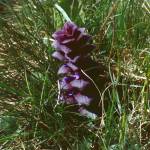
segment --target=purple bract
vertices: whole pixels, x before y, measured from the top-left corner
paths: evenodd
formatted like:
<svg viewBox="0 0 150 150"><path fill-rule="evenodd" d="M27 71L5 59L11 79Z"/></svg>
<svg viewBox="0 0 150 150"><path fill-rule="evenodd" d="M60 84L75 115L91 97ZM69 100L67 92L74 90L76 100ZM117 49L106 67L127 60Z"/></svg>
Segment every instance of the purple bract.
<svg viewBox="0 0 150 150"><path fill-rule="evenodd" d="M57 51L53 53L53 57L61 61L73 62L75 63L80 57L84 57L85 56L95 48L95 46L91 44L90 45L91 37L92 36L90 36L84 32L86 30L83 28L79 28L72 22L67 22L61 30L55 32L52 36L54 39L52 45L56 50Z"/></svg>

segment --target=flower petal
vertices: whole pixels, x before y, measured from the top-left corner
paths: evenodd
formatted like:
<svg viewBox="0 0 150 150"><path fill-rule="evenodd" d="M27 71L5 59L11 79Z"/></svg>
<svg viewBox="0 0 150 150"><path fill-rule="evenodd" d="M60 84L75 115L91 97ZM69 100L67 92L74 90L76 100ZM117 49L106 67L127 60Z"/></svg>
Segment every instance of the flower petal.
<svg viewBox="0 0 150 150"><path fill-rule="evenodd" d="M79 93L74 96L76 100L79 105L84 105L88 106L92 100L92 99L87 96L83 95Z"/></svg>
<svg viewBox="0 0 150 150"><path fill-rule="evenodd" d="M70 90L73 88L72 87L69 83L64 80L60 80L59 84L60 82L60 89L67 90L71 89Z"/></svg>
<svg viewBox="0 0 150 150"><path fill-rule="evenodd" d="M56 49L61 51L67 54L67 53L71 52L71 49L68 47L59 43L58 41L54 41L52 44L52 46Z"/></svg>
<svg viewBox="0 0 150 150"><path fill-rule="evenodd" d="M69 67L74 71L76 71L80 69L75 65L73 63L69 62L70 63L67 63L68 68Z"/></svg>
<svg viewBox="0 0 150 150"><path fill-rule="evenodd" d="M75 78L76 79L80 79L81 75L79 74L81 73L75 72L75 74L73 75Z"/></svg>
<svg viewBox="0 0 150 150"><path fill-rule="evenodd" d="M82 90L83 89L90 83L81 79L79 80L74 79L76 80L71 81L70 84L72 87L77 88Z"/></svg>
<svg viewBox="0 0 150 150"><path fill-rule="evenodd" d="M63 35L64 35L64 31L62 30L60 30L55 32L52 34L52 36L55 40L56 39Z"/></svg>
<svg viewBox="0 0 150 150"><path fill-rule="evenodd" d="M85 109L85 108L82 107L78 110L82 116L86 116L87 117L95 120L97 116L96 114L92 113Z"/></svg>
<svg viewBox="0 0 150 150"><path fill-rule="evenodd" d="M66 39L61 42L63 44L67 44L72 42L76 40L73 38L69 38L71 39Z"/></svg>
<svg viewBox="0 0 150 150"><path fill-rule="evenodd" d="M73 32L74 34L76 27L77 29L77 24L76 26L73 22L66 22L63 28L64 32L65 30L67 34L73 35Z"/></svg>
<svg viewBox="0 0 150 150"><path fill-rule="evenodd" d="M82 34L83 33L85 32L85 28L79 28L79 30Z"/></svg>
<svg viewBox="0 0 150 150"><path fill-rule="evenodd" d="M72 71L71 68L66 65L62 65L59 69L58 71L58 75L65 74L66 74Z"/></svg>
<svg viewBox="0 0 150 150"><path fill-rule="evenodd" d="M57 51L56 51L51 55L56 59L57 59L61 61L65 61L65 57L63 56L61 52Z"/></svg>
<svg viewBox="0 0 150 150"><path fill-rule="evenodd" d="M63 103L70 104L75 104L76 102L75 98L73 98L75 97L71 95L71 96L66 95L66 93L62 93L59 100Z"/></svg>

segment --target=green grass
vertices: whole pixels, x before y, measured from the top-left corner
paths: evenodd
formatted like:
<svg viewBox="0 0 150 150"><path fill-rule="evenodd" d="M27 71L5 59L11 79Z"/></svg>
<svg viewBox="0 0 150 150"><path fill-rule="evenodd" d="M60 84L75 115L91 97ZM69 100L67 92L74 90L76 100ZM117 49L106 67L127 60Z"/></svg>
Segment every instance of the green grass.
<svg viewBox="0 0 150 150"><path fill-rule="evenodd" d="M7 150L11 150L22 149L26 150L43 149L51 149L55 150L59 149L88 150L92 149L95 150L147 150L150 146L150 52L150 5L148 1L126 0L114 0L47 0L43 1L37 0L21 0L13 4L8 1L4 1L0 0L0 6L1 2L6 9L0 13L0 102L1 115L0 120L0 149ZM111 80L106 89L103 89L102 100L106 100L106 93L109 93L109 98L112 102L109 106L108 110L104 111L103 115L95 120L82 117L77 114L71 112L64 106L57 104L57 72L59 64L50 56L54 50L51 46L50 38L53 32L64 25L65 19L55 6L57 2L66 12L71 19L73 21L80 26L85 27L89 33L93 36L94 43L97 47L91 57L99 62L103 62L108 67L108 74ZM121 97L118 95L121 88L123 92Z"/></svg>

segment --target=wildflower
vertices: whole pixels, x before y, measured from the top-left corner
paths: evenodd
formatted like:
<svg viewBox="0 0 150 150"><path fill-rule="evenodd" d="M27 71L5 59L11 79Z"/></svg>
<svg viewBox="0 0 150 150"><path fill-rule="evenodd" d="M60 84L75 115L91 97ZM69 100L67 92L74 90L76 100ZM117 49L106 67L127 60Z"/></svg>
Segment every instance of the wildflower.
<svg viewBox="0 0 150 150"><path fill-rule="evenodd" d="M86 89L88 89L91 85L89 84L91 84L89 80L82 72L79 64L87 57L88 53L92 51L95 47L91 43L91 36L85 33L85 28L80 28L72 22L67 22L61 30L55 32L52 36L54 39L52 45L56 50L52 55L55 58L64 63L63 64L59 69L57 74L63 76L59 81L60 89L60 95L59 99L62 103L79 105L78 106L81 108L85 108L83 107L89 106L93 99L90 95L86 93ZM79 113L84 111L80 111L85 109L79 109Z"/></svg>

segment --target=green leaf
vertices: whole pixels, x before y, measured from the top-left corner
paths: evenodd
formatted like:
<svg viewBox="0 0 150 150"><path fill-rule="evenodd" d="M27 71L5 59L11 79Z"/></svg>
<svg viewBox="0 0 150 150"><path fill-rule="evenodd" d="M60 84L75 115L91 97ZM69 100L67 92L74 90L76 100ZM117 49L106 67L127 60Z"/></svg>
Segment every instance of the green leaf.
<svg viewBox="0 0 150 150"><path fill-rule="evenodd" d="M16 118L12 116L4 116L0 118L0 133L2 134L6 134L4 135L8 134L11 134L15 132L18 128L18 125L16 121Z"/></svg>
<svg viewBox="0 0 150 150"><path fill-rule="evenodd" d="M60 14L61 12L63 16L66 20L67 21L71 21L71 20L67 14L62 7L57 4L55 4L55 6L58 10L59 12L60 10Z"/></svg>

